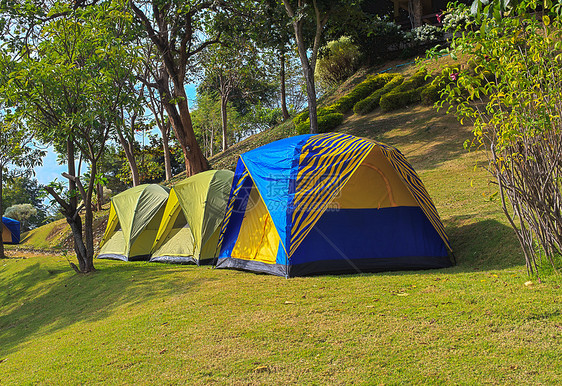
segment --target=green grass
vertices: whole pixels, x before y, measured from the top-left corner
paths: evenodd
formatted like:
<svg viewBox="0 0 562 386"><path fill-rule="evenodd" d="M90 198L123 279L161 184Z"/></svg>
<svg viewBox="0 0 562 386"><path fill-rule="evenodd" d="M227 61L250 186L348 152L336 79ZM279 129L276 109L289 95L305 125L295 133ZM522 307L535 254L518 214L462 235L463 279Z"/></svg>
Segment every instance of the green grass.
<svg viewBox="0 0 562 386"><path fill-rule="evenodd" d="M470 135L470 127L462 127L453 119L427 107L418 106L386 114L376 112L362 117L348 116L339 131L379 140L399 147L419 173L441 214L459 265L449 269L284 279L279 277L203 267L96 261L97 272L87 276L75 275L63 256L39 256L0 260L0 384L284 384L562 384L562 304L560 298L562 276L544 271L540 280L528 277L517 241L500 210L499 203L489 199L496 189L483 169L481 155L464 151L462 144ZM216 166L233 168L238 153L290 133L290 126L283 126L232 147L231 152L211 159Z"/></svg>
<svg viewBox="0 0 562 386"><path fill-rule="evenodd" d="M562 380L560 341L562 337L558 277L548 277L542 284L524 285L528 278L516 260L499 269L480 270L475 259L468 265L463 258L457 267L447 270L315 277L290 279L232 271L142 263L97 262L98 272L84 278L70 272L64 259L52 257L4 260L0 270L0 368L3 384L139 383L143 384L230 383L270 383L459 384L503 383L554 384Z"/></svg>

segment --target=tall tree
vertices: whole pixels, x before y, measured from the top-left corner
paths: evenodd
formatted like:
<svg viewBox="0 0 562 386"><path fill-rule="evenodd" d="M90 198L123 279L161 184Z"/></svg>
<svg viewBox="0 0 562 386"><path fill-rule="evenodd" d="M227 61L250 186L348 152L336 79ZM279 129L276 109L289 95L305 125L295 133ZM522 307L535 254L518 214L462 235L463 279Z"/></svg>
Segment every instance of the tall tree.
<svg viewBox="0 0 562 386"><path fill-rule="evenodd" d="M205 51L203 62L205 82L209 88L215 89L219 96L221 112L222 146L222 152L228 148L228 105L236 90L241 98L248 97L255 91L250 88L260 85L253 81L256 78L264 78L265 76L260 65L259 53L257 47L247 37L232 35L225 38L226 43L214 46Z"/></svg>
<svg viewBox="0 0 562 386"><path fill-rule="evenodd" d="M220 6L220 2L192 0L188 1L170 0L159 1L155 0L139 1L131 0L129 3L134 17L146 32L147 36L154 45L160 57L162 66L156 71L151 74L154 82L145 81L148 86L157 89L162 103L171 123L172 128L183 152L187 176L203 171L208 168L206 160L195 137L185 89L188 78L192 58L207 47L219 42L221 31L215 27L215 21L223 16L224 8Z"/></svg>
<svg viewBox="0 0 562 386"><path fill-rule="evenodd" d="M127 19L119 10L106 4L79 9L59 3L57 8L61 16L50 20L43 24L37 41L23 46L21 50L4 54L2 73L6 78L0 90L0 95L15 108L17 115L29 128L38 132L44 141L52 143L57 152L66 156L68 172L63 175L70 181L68 199L63 196L51 185L45 188L60 205L73 233L78 264L72 266L79 272L86 273L94 270L93 258L94 252L92 199L97 175L97 165L103 154L107 140L119 119L119 106L134 103L126 91L126 85L131 82L130 57L119 39L115 39L116 32ZM89 174L85 186L75 168L75 158L77 154L88 163ZM83 206L85 212L83 229L80 213ZM82 198L84 205L78 208L78 195Z"/></svg>
<svg viewBox="0 0 562 386"><path fill-rule="evenodd" d="M306 83L308 106L310 122L310 134L318 133L316 90L314 78L314 72L319 49L321 44L323 31L332 15L343 12L350 7L355 7L358 3L354 1L334 0L283 0L283 4L293 26L295 39L299 56L301 61L304 78ZM314 32L310 37L307 34L307 29L313 26Z"/></svg>
<svg viewBox="0 0 562 386"><path fill-rule="evenodd" d="M268 30L268 33L257 33L255 37L259 45L271 50L273 54L278 60L280 104L283 120L287 120L290 116L287 104L287 92L286 88L287 82L287 58L291 50L291 43L294 32L291 26L290 20L284 8L277 5L276 0L266 0L263 15L262 27Z"/></svg>
<svg viewBox="0 0 562 386"><path fill-rule="evenodd" d="M0 123L0 218L4 211L3 206L3 175L8 172L8 167L13 166L31 168L37 165L41 164L45 152L33 146L33 134L29 131L25 130L17 121L3 119ZM5 258L4 246L2 236L2 228L0 225L0 258Z"/></svg>

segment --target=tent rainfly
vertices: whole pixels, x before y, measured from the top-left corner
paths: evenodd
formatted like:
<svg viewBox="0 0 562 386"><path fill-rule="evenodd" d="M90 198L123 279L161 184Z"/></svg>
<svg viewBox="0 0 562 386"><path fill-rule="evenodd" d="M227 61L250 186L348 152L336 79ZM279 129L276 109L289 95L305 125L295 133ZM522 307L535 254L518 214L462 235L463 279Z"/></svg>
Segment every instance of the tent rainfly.
<svg viewBox="0 0 562 386"><path fill-rule="evenodd" d="M177 184L172 188L152 250L152 255L150 260L155 262L208 264L212 262L218 252L217 247L220 228L225 212L234 173L228 170L210 170L192 176Z"/></svg>
<svg viewBox="0 0 562 386"><path fill-rule="evenodd" d="M168 189L156 184L144 184L129 189L115 196L111 200L110 212L106 229L100 244L99 258L117 259L126 261L143 260L148 260L151 248L155 239L168 197Z"/></svg>
<svg viewBox="0 0 562 386"><path fill-rule="evenodd" d="M16 220L6 217L2 217L1 219L2 235L2 239L3 243L8 244L19 244L20 240L20 222Z"/></svg>
<svg viewBox="0 0 562 386"><path fill-rule="evenodd" d="M395 147L343 134L328 133L324 134L296 136L271 143L241 155L238 161L228 205L219 240L220 251L216 267L242 269L288 277L304 275L414 269L431 269L451 266L451 247L436 209L421 180L402 154Z"/></svg>

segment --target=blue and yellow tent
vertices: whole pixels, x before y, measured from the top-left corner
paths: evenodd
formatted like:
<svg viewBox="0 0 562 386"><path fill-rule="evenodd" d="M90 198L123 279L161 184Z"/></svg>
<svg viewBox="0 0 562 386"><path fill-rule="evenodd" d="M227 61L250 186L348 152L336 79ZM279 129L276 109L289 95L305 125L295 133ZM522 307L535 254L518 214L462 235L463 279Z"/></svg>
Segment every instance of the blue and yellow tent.
<svg viewBox="0 0 562 386"><path fill-rule="evenodd" d="M288 277L314 274L440 268L452 265L449 255L451 248L437 211L420 179L402 154L395 147L343 134L328 133L292 137L271 143L241 155L238 161L225 217L219 238L220 252L216 268L233 268L273 274Z"/></svg>
<svg viewBox="0 0 562 386"><path fill-rule="evenodd" d="M2 228L2 239L3 243L8 244L19 244L20 240L20 222L16 220L6 217L1 217L1 221L0 225Z"/></svg>

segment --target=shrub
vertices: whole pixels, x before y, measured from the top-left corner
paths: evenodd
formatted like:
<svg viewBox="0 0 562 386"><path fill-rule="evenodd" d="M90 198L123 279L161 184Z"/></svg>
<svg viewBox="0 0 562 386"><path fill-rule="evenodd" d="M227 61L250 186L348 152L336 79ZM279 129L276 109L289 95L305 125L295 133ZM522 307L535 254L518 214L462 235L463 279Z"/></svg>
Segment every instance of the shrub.
<svg viewBox="0 0 562 386"><path fill-rule="evenodd" d="M30 204L16 204L6 209L4 216L14 219L20 222L21 227L23 231L28 230L27 223L29 219L37 214L37 209Z"/></svg>
<svg viewBox="0 0 562 386"><path fill-rule="evenodd" d="M394 77L383 87L375 91L370 95L362 100L358 102L354 105L353 110L356 114L366 114L374 110L379 104L381 96L389 92L396 87L402 83L404 79L403 75L399 74L390 74Z"/></svg>
<svg viewBox="0 0 562 386"><path fill-rule="evenodd" d="M364 98L374 91L381 88L397 75L395 74L388 74L381 74L370 76L364 81L359 84L349 93L339 99L331 105L317 109L318 120L322 116L337 113L341 113L343 114L350 110L356 102ZM309 122L309 113L307 109L292 119L298 133L300 125L305 122Z"/></svg>
<svg viewBox="0 0 562 386"><path fill-rule="evenodd" d="M359 62L360 53L358 47L352 43L351 38L344 36L339 39L328 42L327 45L320 50L320 54L316 64L315 72L315 76L321 85L328 88L336 86L344 81L354 73Z"/></svg>
<svg viewBox="0 0 562 386"><path fill-rule="evenodd" d="M422 25L422 26L414 28L410 32L406 34L406 38L412 42L416 44L423 45L437 42L443 40L443 30L439 27L427 24Z"/></svg>
<svg viewBox="0 0 562 386"><path fill-rule="evenodd" d="M408 79L392 90L393 93L408 91L419 87L426 82L426 71L419 71Z"/></svg>
<svg viewBox="0 0 562 386"><path fill-rule="evenodd" d="M364 55L367 62L373 62L379 57L391 49L398 49L400 45L405 39L405 35L400 26L393 21L387 16L382 17L374 16L363 20L353 26L354 27L347 32L352 34L352 40L359 45L360 52Z"/></svg>
<svg viewBox="0 0 562 386"><path fill-rule="evenodd" d="M383 111L389 111L394 110L412 103L419 102L421 99L421 92L423 89L422 85L426 82L425 71L420 71L418 72L388 93L381 96L379 103Z"/></svg>
<svg viewBox="0 0 562 386"><path fill-rule="evenodd" d="M296 132L298 135L309 134L310 132L310 122L308 119L303 122L300 122L300 123L296 125Z"/></svg>
<svg viewBox="0 0 562 386"><path fill-rule="evenodd" d="M422 104L427 105L432 105L438 101L440 100L440 89L437 84L430 83L422 88L421 95L421 100Z"/></svg>
<svg viewBox="0 0 562 386"><path fill-rule="evenodd" d="M308 110L305 110L305 111L299 114L293 119L293 123L295 124L295 127L304 122L309 122L309 114ZM338 112L334 105L329 105L329 106L317 108L317 115L319 118L319 116Z"/></svg>
<svg viewBox="0 0 562 386"><path fill-rule="evenodd" d="M340 113L327 113L329 114L319 115L318 118L318 129L319 133L323 133L331 131L343 122L344 115ZM299 123L296 127L296 131L298 135L307 134L310 132L310 121L307 119L306 121Z"/></svg>
<svg viewBox="0 0 562 386"><path fill-rule="evenodd" d="M296 127L297 126L308 119L308 110L305 110L294 117L293 120L292 120Z"/></svg>
<svg viewBox="0 0 562 386"><path fill-rule="evenodd" d="M447 10L444 17L443 22L443 26L444 30L453 32L463 30L473 21L469 7L464 4L460 3L456 4L454 8Z"/></svg>
<svg viewBox="0 0 562 386"><path fill-rule="evenodd" d="M318 129L320 133L328 132L332 130L338 126L343 122L344 115L341 113L333 113L324 115L318 117Z"/></svg>
<svg viewBox="0 0 562 386"><path fill-rule="evenodd" d="M345 113L352 109L357 102L369 96L372 92L385 86L396 74L389 74L385 73L370 77L356 86L351 92L342 97L331 106L334 106L338 112Z"/></svg>
<svg viewBox="0 0 562 386"><path fill-rule="evenodd" d="M451 57L455 58L461 55L474 57L479 64L472 75L468 70L457 72L454 82L445 87L442 94L443 103L458 104L447 111L455 114L460 120L469 119L473 125L474 139L465 141L465 146L476 146L484 152L488 161L485 167L493 179L497 190L495 194L508 221L516 234L522 248L529 275L537 272L548 261L555 270L559 268L562 245L562 220L560 216L562 161L562 137L559 132L562 125L562 106L559 102L562 89L560 78L562 63L559 59L561 22L559 13L539 17L527 2L515 2L509 12L517 17L503 17L503 3L491 2L482 14L489 12L492 17L482 16L479 20L481 28L466 31L451 40Z"/></svg>
<svg viewBox="0 0 562 386"><path fill-rule="evenodd" d="M402 107L415 103L419 102L421 99L421 93L423 89L423 86L418 88L396 93L395 92L391 92L381 97L380 104L381 109L385 112L395 110Z"/></svg>

